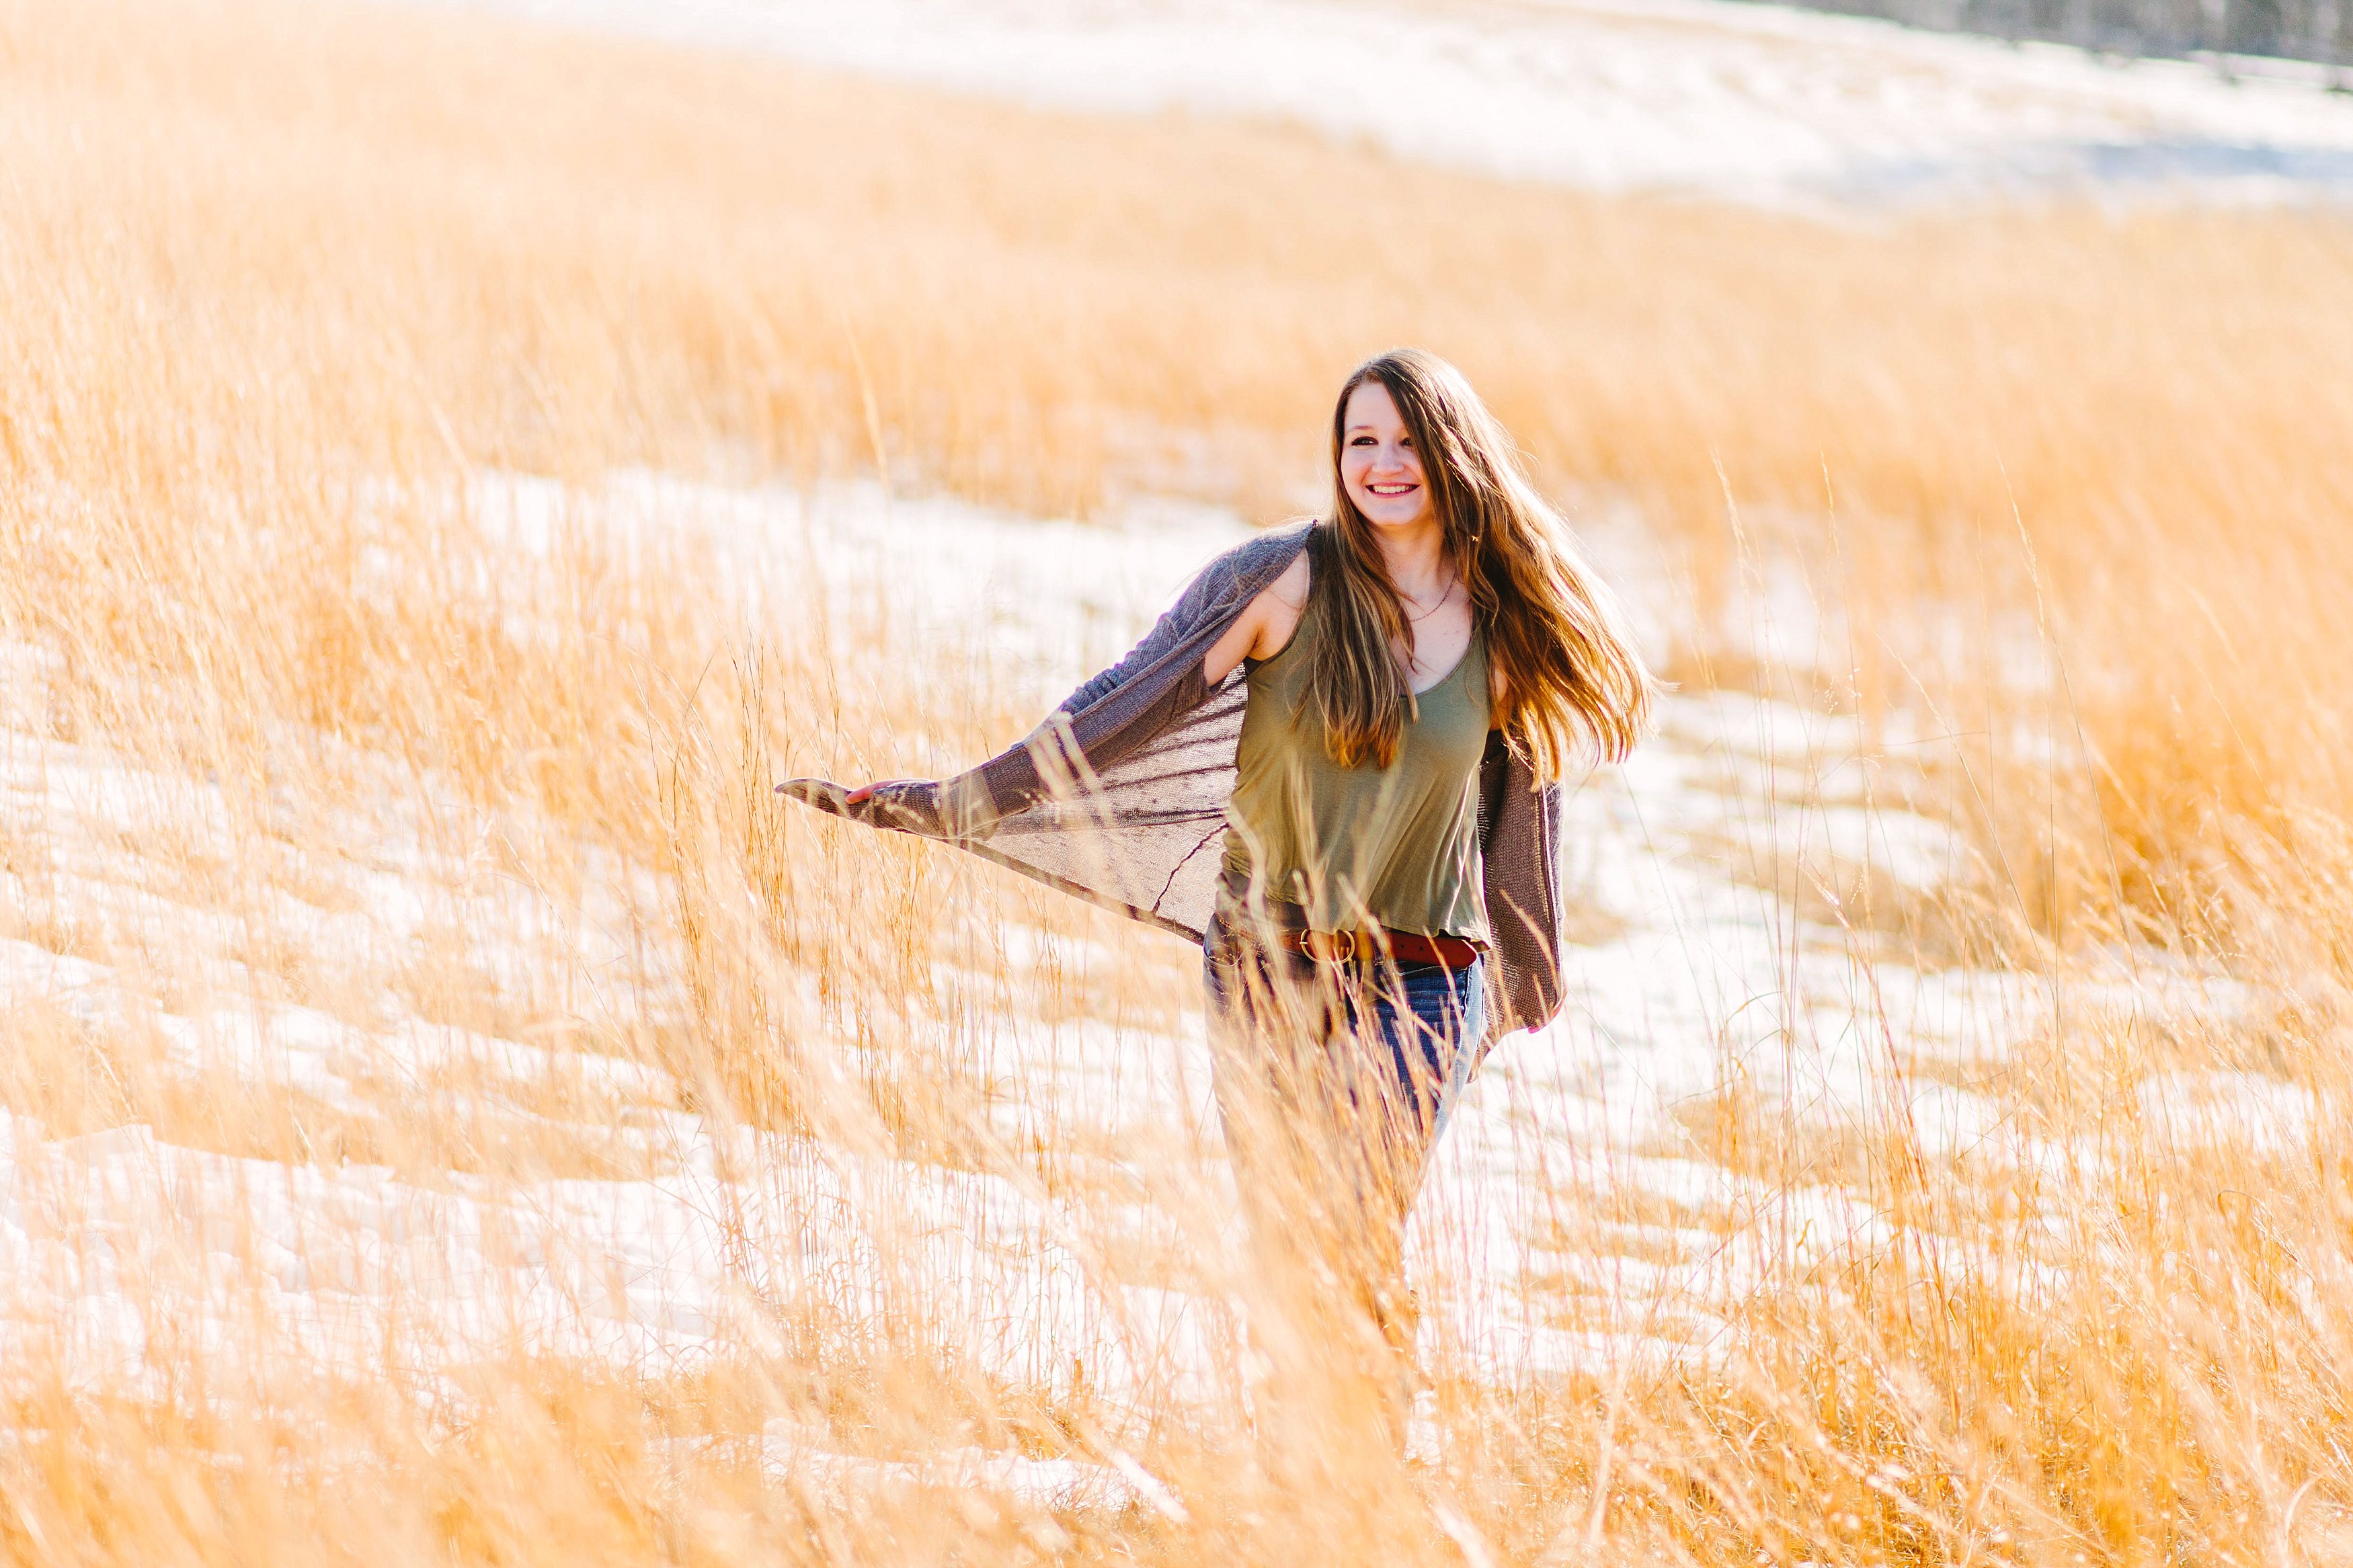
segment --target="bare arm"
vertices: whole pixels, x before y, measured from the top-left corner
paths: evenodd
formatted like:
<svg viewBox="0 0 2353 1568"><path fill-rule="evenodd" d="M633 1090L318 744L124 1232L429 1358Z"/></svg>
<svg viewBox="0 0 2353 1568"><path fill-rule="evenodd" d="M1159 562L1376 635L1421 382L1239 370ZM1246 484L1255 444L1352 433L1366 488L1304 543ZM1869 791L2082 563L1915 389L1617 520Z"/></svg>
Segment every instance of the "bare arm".
<svg viewBox="0 0 2353 1568"><path fill-rule="evenodd" d="M1203 674L1211 687L1224 680L1245 659L1262 659L1281 652L1294 635L1307 599L1311 578L1308 556L1303 551L1276 580L1254 597L1233 624L1205 655Z"/></svg>

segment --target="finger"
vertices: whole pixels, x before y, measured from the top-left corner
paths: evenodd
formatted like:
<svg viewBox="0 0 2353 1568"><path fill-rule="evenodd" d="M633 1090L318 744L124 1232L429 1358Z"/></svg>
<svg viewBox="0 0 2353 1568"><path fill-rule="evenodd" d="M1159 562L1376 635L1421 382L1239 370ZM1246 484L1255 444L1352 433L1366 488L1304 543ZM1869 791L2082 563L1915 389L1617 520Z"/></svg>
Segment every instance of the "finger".
<svg viewBox="0 0 2353 1568"><path fill-rule="evenodd" d="M851 790L845 797L845 804L855 805L861 803L872 795L880 786L874 783Z"/></svg>

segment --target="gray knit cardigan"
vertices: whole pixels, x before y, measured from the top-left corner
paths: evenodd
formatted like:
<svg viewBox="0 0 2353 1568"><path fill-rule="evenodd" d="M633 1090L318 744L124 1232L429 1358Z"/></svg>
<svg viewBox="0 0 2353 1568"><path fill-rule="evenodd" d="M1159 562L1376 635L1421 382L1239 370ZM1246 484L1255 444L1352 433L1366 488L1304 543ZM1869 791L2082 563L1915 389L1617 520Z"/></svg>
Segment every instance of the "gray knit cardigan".
<svg viewBox="0 0 2353 1568"><path fill-rule="evenodd" d="M868 825L940 839L1198 943L1211 917L1248 685L1241 668L1213 687L1204 679L1205 656L1258 594L1279 578L1305 545L1312 523L1256 536L1208 563L1132 652L1081 686L1023 741L969 772L944 780L891 784L853 806L839 784L799 778L777 786L781 794ZM1561 1005L1556 843L1560 795L1492 733L1480 776L1480 826L1491 948L1493 1036L1549 1022Z"/></svg>

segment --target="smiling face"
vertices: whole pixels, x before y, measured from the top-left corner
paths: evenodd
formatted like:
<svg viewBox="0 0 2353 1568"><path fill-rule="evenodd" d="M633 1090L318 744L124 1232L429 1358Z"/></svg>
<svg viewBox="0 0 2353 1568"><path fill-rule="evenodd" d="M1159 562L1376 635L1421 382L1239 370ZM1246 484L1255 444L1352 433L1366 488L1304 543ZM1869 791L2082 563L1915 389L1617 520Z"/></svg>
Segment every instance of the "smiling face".
<svg viewBox="0 0 2353 1568"><path fill-rule="evenodd" d="M1377 380L1366 380L1351 391L1345 408L1339 464L1340 477L1346 494L1367 521L1381 528L1409 528L1432 521L1431 504L1421 458L1388 388Z"/></svg>

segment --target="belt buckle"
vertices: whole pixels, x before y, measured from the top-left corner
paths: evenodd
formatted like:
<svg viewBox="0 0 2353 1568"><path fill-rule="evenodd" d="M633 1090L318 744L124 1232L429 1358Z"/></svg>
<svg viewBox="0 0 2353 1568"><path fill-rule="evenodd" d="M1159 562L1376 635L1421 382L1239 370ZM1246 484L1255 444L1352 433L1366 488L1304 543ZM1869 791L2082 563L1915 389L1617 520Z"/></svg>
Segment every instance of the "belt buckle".
<svg viewBox="0 0 2353 1568"><path fill-rule="evenodd" d="M1379 946L1372 933L1362 927L1347 931L1311 933L1310 947L1314 955L1328 962L1369 963L1380 956Z"/></svg>
<svg viewBox="0 0 2353 1568"><path fill-rule="evenodd" d="M1343 963L1360 960L1366 943L1366 935L1362 931L1322 931L1310 929L1303 932L1303 949L1311 959L1325 963Z"/></svg>

